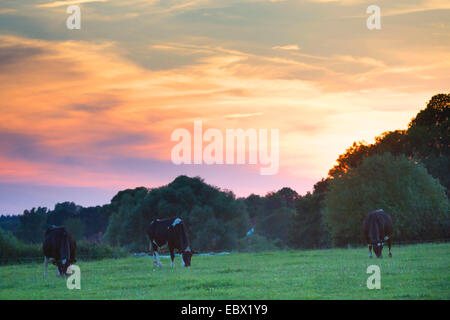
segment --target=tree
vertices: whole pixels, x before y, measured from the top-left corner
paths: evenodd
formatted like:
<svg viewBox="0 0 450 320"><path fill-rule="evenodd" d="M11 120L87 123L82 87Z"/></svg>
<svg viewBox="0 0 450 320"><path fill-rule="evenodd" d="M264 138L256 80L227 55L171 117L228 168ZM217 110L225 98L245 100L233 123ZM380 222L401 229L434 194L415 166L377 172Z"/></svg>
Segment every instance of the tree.
<svg viewBox="0 0 450 320"><path fill-rule="evenodd" d="M365 142L357 142L359 143L354 142L352 146L348 148L344 154L340 155L336 161L337 163L328 173L329 177L340 177L351 169L356 167L361 164L362 160L369 155L370 150L371 146L366 144Z"/></svg>
<svg viewBox="0 0 450 320"><path fill-rule="evenodd" d="M363 220L369 211L381 208L391 214L394 226L394 239L403 240L427 240L448 237L449 227L449 201L445 194L445 188L427 172L426 168L418 161L401 156L396 157L388 153L380 155L374 155L363 160L359 167L350 169L344 174L329 181L329 190L326 199L325 219L330 230L334 245L344 245L348 243L359 243L363 242L362 224Z"/></svg>
<svg viewBox="0 0 450 320"><path fill-rule="evenodd" d="M48 217L47 224L51 225L60 226L64 225L66 220L71 218L75 216L79 216L80 210L81 212L82 207L77 205L73 202L65 202L61 203L56 203L54 210L48 213Z"/></svg>
<svg viewBox="0 0 450 320"><path fill-rule="evenodd" d="M236 199L234 193L227 191L223 191L216 187L207 184L199 177L180 176L168 185L150 190L140 188L118 194L113 200L109 208L112 212L105 237L111 244L125 246L132 250L148 250L148 242L146 231L148 225L153 219L160 218L178 217L184 220L190 235L194 248L200 250L229 250L237 247L239 238L244 236L249 227L248 215L244 201Z"/></svg>
<svg viewBox="0 0 450 320"><path fill-rule="evenodd" d="M139 187L134 189L129 189L121 191L112 199L110 204L104 207L103 209L109 217L109 222L106 230L105 237L106 241L115 246L118 245L127 246L131 249L137 249L135 244L138 243L143 246L146 244L145 231L149 221L144 218L140 213L139 209L148 193L148 189L143 187Z"/></svg>
<svg viewBox="0 0 450 320"><path fill-rule="evenodd" d="M274 210L272 214L258 222L255 227L258 234L262 235L268 239L274 240L279 239L283 244L287 246L289 234L289 230L292 224L292 221L295 214L295 209L285 207L281 207L281 208Z"/></svg>
<svg viewBox="0 0 450 320"><path fill-rule="evenodd" d="M265 206L269 211L272 210L279 209L283 207L291 208L295 208L295 204L298 196L297 192L288 187L284 187L276 192L269 192L265 197Z"/></svg>
<svg viewBox="0 0 450 320"><path fill-rule="evenodd" d="M298 193L292 189L287 187L285 187L279 190L267 193L264 197L252 194L243 200L244 202L250 217L251 225L255 227L255 232L260 235L269 240L277 240L279 245L284 246L288 244L289 231L295 211L296 202L299 197Z"/></svg>
<svg viewBox="0 0 450 320"><path fill-rule="evenodd" d="M29 211L30 210L25 210L23 215L19 216L19 226L16 232L16 236L21 240L26 243L38 243L43 241L44 233L46 225L47 220L47 216L48 210L44 207L38 207L38 209L33 208Z"/></svg>
<svg viewBox="0 0 450 320"><path fill-rule="evenodd" d="M256 217L260 215L262 215L262 213L264 209L264 200L261 196L253 194L252 194L245 198L244 200L249 216L252 220Z"/></svg>
<svg viewBox="0 0 450 320"><path fill-rule="evenodd" d="M322 216L320 210L319 197L309 192L306 195L297 200L297 205L296 214L293 220L289 235L289 241L291 246L297 248L317 248L321 247Z"/></svg>
<svg viewBox="0 0 450 320"><path fill-rule="evenodd" d="M84 236L88 238L93 235L97 235L99 232L104 233L107 227L108 223L108 216L103 208L99 206L94 207L82 208L79 215L84 228Z"/></svg>
<svg viewBox="0 0 450 320"><path fill-rule="evenodd" d="M85 227L81 220L76 218L70 218L65 221L65 225L66 229L70 231L76 240L80 240L83 236Z"/></svg>
<svg viewBox="0 0 450 320"><path fill-rule="evenodd" d="M323 213L324 201L328 188L329 179L323 179L314 185L314 189L313 193L308 192L305 196L299 197L296 204L296 212L289 230L289 245L295 248L304 248L306 249L328 247L330 243L329 238L329 233L323 219Z"/></svg>
<svg viewBox="0 0 450 320"><path fill-rule="evenodd" d="M351 169L359 166L365 158L377 154L382 154L387 152L393 155L398 155L402 154L408 157L420 160L425 166L430 174L439 180L442 185L446 188L448 197L450 194L450 124L449 120L450 112L450 94L437 94L428 102L426 108L420 111L410 122L407 130L398 130L386 132L375 138L375 143L369 144L362 142L354 143L344 154L340 155L335 166L329 171L328 176L332 178L341 176Z"/></svg>
<svg viewBox="0 0 450 320"><path fill-rule="evenodd" d="M5 216L6 215L1 215L0 218L0 228L2 228L4 230L12 232L15 232L19 225L19 216L15 215L11 215Z"/></svg>
<svg viewBox="0 0 450 320"><path fill-rule="evenodd" d="M421 159L431 175L439 179L440 183L447 189L447 193L449 196L450 181L450 94L439 94L432 97L428 103L426 108L420 111L414 119L410 123L407 131L409 146L408 155Z"/></svg>

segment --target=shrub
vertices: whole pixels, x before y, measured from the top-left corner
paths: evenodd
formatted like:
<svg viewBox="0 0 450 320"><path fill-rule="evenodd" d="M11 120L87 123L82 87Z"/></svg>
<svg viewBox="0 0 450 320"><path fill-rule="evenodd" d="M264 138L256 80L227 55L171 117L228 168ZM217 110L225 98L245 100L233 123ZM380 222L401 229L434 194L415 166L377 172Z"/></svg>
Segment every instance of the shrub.
<svg viewBox="0 0 450 320"><path fill-rule="evenodd" d="M250 235L243 238L239 240L239 251L246 252L251 252L272 251L278 250L283 247L283 243L280 239L270 240L263 236L254 233Z"/></svg>
<svg viewBox="0 0 450 320"><path fill-rule="evenodd" d="M117 258L126 256L128 253L125 249L118 247L113 247L103 243L94 243L83 240L78 242L77 243L77 251L76 256L81 260L93 260L109 258Z"/></svg>
<svg viewBox="0 0 450 320"><path fill-rule="evenodd" d="M29 262L38 259L38 257L42 257L42 253L41 246L36 244L25 244L20 241L13 235L9 232L5 231L0 228L0 264L18 263Z"/></svg>
<svg viewBox="0 0 450 320"><path fill-rule="evenodd" d="M43 259L42 244L24 244L9 232L5 231L0 228L0 264L4 264L23 263L37 261L42 262ZM124 257L128 254L125 250L117 247L112 247L105 244L92 243L85 241L78 241L77 246L76 257L78 261L99 259Z"/></svg>

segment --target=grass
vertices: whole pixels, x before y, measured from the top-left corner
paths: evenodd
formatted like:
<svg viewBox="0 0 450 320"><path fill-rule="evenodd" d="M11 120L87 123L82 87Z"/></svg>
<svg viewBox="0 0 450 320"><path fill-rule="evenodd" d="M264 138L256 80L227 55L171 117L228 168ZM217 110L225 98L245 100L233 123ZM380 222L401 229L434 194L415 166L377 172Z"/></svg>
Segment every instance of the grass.
<svg viewBox="0 0 450 320"><path fill-rule="evenodd" d="M219 256L193 256L191 268L182 268L178 256L174 268L170 268L170 259L162 259L163 267L159 269L152 268L153 259L130 257L115 260L111 259L98 261L78 261L77 265L81 268L81 290L67 290L65 279L56 278L54 265L49 265L49 273L46 279L43 278L43 268L42 264L0 266L0 299L450 299L450 243L442 244L425 244L393 247L393 258L369 259L367 248L299 251L287 251L256 253L235 253ZM381 268L381 290L369 290L366 286L367 278L371 275L366 273L367 267L373 263Z"/></svg>

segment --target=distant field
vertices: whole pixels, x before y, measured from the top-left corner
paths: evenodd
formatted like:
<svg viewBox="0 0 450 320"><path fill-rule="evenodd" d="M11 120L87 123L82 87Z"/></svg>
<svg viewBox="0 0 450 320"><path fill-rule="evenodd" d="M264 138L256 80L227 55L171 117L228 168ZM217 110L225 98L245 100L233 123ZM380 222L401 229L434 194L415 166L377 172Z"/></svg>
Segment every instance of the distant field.
<svg viewBox="0 0 450 320"><path fill-rule="evenodd" d="M67 290L65 279L55 278L55 267L50 264L48 277L44 280L42 264L13 265L0 267L0 299L450 299L450 243L442 244L425 244L393 247L393 258L369 259L367 248L300 251L289 251L258 253L236 253L220 256L193 256L192 268L182 268L178 256L174 269L170 268L169 259L161 259L164 266L160 269L154 269L151 258L129 258L84 262L79 260L77 264L81 269L81 290ZM377 264L381 270L381 290L368 290L365 282L369 276L366 272L367 266Z"/></svg>

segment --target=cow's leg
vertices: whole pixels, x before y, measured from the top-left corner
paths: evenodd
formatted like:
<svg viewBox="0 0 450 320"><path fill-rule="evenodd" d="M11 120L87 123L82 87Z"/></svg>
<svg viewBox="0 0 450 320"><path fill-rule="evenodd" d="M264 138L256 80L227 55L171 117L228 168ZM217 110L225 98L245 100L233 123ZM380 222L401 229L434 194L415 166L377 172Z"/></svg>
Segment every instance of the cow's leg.
<svg viewBox="0 0 450 320"><path fill-rule="evenodd" d="M154 254L154 266L161 267L162 265L160 261L159 254L159 248L156 243L157 242L152 242L152 246Z"/></svg>
<svg viewBox="0 0 450 320"><path fill-rule="evenodd" d="M150 256L151 254L154 258L154 267L156 263L154 250L153 247L152 242L153 241L149 240L149 250Z"/></svg>
<svg viewBox="0 0 450 320"><path fill-rule="evenodd" d="M158 246L152 241L150 241L150 247L152 248L152 252L154 259L154 267L157 267L161 265L159 258L158 250Z"/></svg>
<svg viewBox="0 0 450 320"><path fill-rule="evenodd" d="M391 238L389 238L388 241L389 257L392 258L391 249Z"/></svg>
<svg viewBox="0 0 450 320"><path fill-rule="evenodd" d="M174 248L170 247L169 247L171 259L171 267L174 267L174 259L175 255L174 252Z"/></svg>
<svg viewBox="0 0 450 320"><path fill-rule="evenodd" d="M45 255L44 260L44 278L45 278L47 274L48 264L48 260L49 260Z"/></svg>
<svg viewBox="0 0 450 320"><path fill-rule="evenodd" d="M60 277L61 275L59 271L58 265L56 265L56 277Z"/></svg>
<svg viewBox="0 0 450 320"><path fill-rule="evenodd" d="M158 268L159 267L163 266L162 265L160 261L160 259L158 251L155 252L155 254Z"/></svg>
<svg viewBox="0 0 450 320"><path fill-rule="evenodd" d="M372 244L370 244L368 245L369 249L369 258L372 258Z"/></svg>
<svg viewBox="0 0 450 320"><path fill-rule="evenodd" d="M154 267L158 267L158 260L157 251L155 250L153 250L154 264L153 262Z"/></svg>

